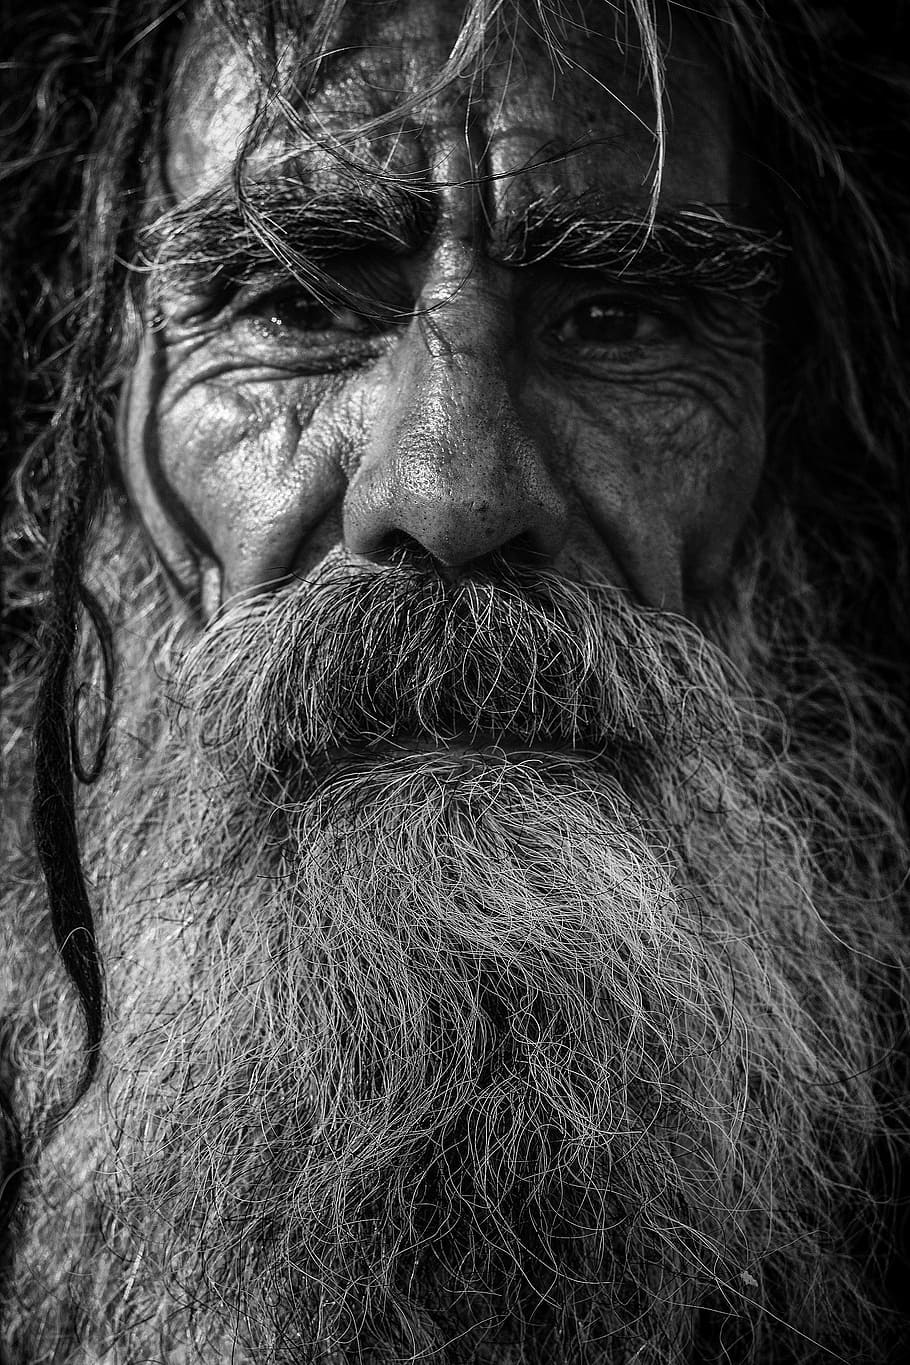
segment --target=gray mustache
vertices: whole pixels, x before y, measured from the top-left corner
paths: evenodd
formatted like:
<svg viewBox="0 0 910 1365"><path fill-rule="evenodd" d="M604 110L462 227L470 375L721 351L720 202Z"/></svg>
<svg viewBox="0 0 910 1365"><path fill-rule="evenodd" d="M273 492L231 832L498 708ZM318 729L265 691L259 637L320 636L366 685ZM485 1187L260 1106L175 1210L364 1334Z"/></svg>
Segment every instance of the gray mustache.
<svg viewBox="0 0 910 1365"><path fill-rule="evenodd" d="M620 746L650 751L676 745L708 745L739 727L731 665L692 625L674 616L635 608L615 586L502 566L454 583L417 567L356 565L332 559L304 581L234 606L212 624L183 662L178 693L189 728L204 751L276 774L290 762L310 764L335 751L363 755L399 741L446 745L454 742L538 746L599 751Z"/></svg>

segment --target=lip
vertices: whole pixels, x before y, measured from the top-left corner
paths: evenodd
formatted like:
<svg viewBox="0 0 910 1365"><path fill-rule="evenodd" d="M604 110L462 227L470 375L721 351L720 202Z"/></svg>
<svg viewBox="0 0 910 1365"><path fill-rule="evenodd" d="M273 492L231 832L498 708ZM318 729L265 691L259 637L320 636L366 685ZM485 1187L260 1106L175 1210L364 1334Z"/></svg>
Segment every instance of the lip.
<svg viewBox="0 0 910 1365"><path fill-rule="evenodd" d="M479 759L484 762L509 761L524 757L545 758L551 761L575 762L596 759L600 752L589 746L577 746L544 741L531 741L513 732L460 732L451 738L411 734L399 735L369 742L358 748L340 746L327 752L327 762L364 761L386 761L421 756L436 756L449 761L461 759L474 760Z"/></svg>

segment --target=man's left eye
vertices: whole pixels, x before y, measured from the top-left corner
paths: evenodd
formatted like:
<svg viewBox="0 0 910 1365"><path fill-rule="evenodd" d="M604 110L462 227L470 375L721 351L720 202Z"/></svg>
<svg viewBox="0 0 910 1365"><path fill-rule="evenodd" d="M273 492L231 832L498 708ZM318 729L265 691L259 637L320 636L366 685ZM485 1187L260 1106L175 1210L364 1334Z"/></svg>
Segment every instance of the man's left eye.
<svg viewBox="0 0 910 1365"><path fill-rule="evenodd" d="M579 344L605 347L665 341L674 335L678 329L672 318L663 313L646 310L634 303L601 299L586 302L573 308L553 329L556 340L562 344Z"/></svg>

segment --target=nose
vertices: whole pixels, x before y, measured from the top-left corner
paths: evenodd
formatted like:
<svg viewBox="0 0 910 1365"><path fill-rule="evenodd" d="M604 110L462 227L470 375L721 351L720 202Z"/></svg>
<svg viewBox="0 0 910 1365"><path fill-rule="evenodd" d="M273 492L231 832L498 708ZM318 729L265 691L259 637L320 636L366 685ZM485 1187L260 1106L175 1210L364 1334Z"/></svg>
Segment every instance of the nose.
<svg viewBox="0 0 910 1365"><path fill-rule="evenodd" d="M510 336L506 301L467 282L442 305L415 316L393 355L391 375L362 459L348 488L343 509L345 542L351 553L382 562L398 544L416 542L441 565L457 568L498 550L515 557L531 552L552 560L566 541L569 514L566 498L547 466L543 437L530 429L515 404L514 340Z"/></svg>

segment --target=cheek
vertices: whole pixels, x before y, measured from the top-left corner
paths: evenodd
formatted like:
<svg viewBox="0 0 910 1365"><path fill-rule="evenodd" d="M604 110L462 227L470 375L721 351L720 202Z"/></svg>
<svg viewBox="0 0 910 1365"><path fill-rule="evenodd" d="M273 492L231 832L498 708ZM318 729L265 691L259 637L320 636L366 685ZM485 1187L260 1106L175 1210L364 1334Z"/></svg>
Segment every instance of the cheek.
<svg viewBox="0 0 910 1365"><path fill-rule="evenodd" d="M718 394L715 386L667 383L595 395L566 417L558 444L570 453L571 480L602 545L611 548L630 587L643 603L682 612L691 598L716 590L727 574L735 544L748 515L760 477L765 452L761 370L758 365L733 390Z"/></svg>
<svg viewBox="0 0 910 1365"><path fill-rule="evenodd" d="M296 564L304 537L313 550L313 531L339 502L344 485L338 457L346 422L331 394L304 381L264 379L254 381L235 372L208 379L166 380L153 408L154 450L146 449L146 458L157 462L165 510L212 563L218 582L217 593L205 592L207 614L218 601L287 575Z"/></svg>
<svg viewBox="0 0 910 1365"><path fill-rule="evenodd" d="M758 382L744 393L737 418L716 424L705 433L701 448L704 453L694 473L688 499L688 514L683 543L685 580L687 595L705 598L718 590L728 575L736 544L750 512L763 469L765 450L765 417L763 384Z"/></svg>
<svg viewBox="0 0 910 1365"><path fill-rule="evenodd" d="M213 550L222 560L230 550L230 558L249 554L265 526L280 521L284 510L297 496L307 479L306 463L299 454L299 430L293 405L253 400L219 383L197 383L170 404L166 398L159 407L157 424L161 467L171 492L189 509Z"/></svg>

